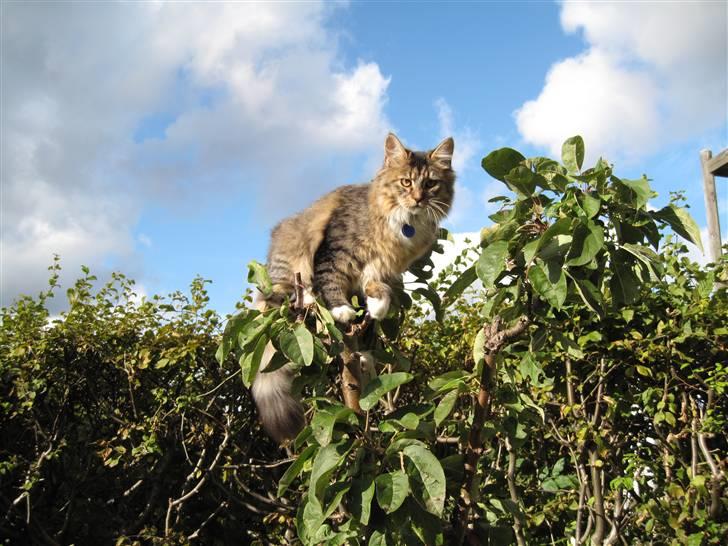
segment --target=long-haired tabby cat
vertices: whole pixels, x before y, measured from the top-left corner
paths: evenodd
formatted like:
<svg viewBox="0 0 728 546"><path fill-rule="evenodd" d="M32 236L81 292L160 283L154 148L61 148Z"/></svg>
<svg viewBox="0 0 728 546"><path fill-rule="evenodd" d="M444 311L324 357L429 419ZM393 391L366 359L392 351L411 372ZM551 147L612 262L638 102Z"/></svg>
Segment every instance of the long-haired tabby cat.
<svg viewBox="0 0 728 546"><path fill-rule="evenodd" d="M408 150L393 133L386 137L384 164L369 184L342 186L326 195L302 212L284 220L273 229L267 265L274 289L273 297L258 300L259 309L278 304L284 295L294 294L294 274L300 272L304 286L304 304L314 303L314 296L320 297L338 322L347 323L356 316L350 302L354 294L366 296L367 310L373 319L382 319L387 313L390 302L390 284L435 243L439 223L448 213L453 202L455 174L452 169L453 139L448 137L432 150L424 152ZM252 390L261 421L269 435L280 442L294 438L305 424L302 406L290 393L293 372L285 366L270 373L257 373ZM262 368L271 360L274 350L270 344L263 357Z"/></svg>

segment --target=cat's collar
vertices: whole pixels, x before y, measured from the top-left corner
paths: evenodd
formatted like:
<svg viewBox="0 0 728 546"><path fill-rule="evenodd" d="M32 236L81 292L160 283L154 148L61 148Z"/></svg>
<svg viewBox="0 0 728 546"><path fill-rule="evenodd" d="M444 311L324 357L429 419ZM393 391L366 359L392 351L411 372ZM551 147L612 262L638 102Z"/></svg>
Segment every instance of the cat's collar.
<svg viewBox="0 0 728 546"><path fill-rule="evenodd" d="M401 228L401 232L403 236L409 239L415 236L416 232L416 230L414 226L410 224L406 223L404 223Z"/></svg>

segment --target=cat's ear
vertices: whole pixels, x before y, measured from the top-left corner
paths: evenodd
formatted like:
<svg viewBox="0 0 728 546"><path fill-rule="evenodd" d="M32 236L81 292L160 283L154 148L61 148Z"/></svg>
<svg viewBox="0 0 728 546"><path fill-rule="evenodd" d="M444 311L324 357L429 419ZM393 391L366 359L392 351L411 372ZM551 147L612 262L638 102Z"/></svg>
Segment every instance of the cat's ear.
<svg viewBox="0 0 728 546"><path fill-rule="evenodd" d="M429 153L429 159L434 163L443 168L451 169L452 158L454 150L454 141L452 137L448 137L441 142L438 146Z"/></svg>
<svg viewBox="0 0 728 546"><path fill-rule="evenodd" d="M390 132L385 141L385 153L384 164L388 167L395 165L400 165L405 163L409 160L410 152L406 149L397 136Z"/></svg>

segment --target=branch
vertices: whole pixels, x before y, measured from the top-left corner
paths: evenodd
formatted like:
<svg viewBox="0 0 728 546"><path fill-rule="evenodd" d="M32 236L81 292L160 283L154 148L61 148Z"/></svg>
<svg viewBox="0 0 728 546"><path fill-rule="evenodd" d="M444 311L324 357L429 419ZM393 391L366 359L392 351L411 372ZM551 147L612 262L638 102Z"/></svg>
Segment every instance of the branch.
<svg viewBox="0 0 728 546"><path fill-rule="evenodd" d="M202 523L194 532L187 537L188 540L193 540L199 537L200 533L205 526L223 509L228 507L227 501L223 501Z"/></svg>
<svg viewBox="0 0 728 546"><path fill-rule="evenodd" d="M476 403L474 407L474 414L465 454L465 475L455 516L456 544L462 544L464 540L472 507L477 504L478 493L477 480L477 464L483 450L482 446L481 434L485 421L490 416L491 404L491 390L496 371L496 355L509 341L523 333L527 328L530 322L529 318L523 314L512 327L501 330L502 319L497 315L491 323L483 327L486 339L484 344L485 360L480 379L480 387Z"/></svg>
<svg viewBox="0 0 728 546"><path fill-rule="evenodd" d="M367 378L362 374L361 363L361 356L359 352L359 343L360 339L365 333L372 322L371 317L367 311L362 322L356 323L352 323L348 332L346 332L344 339L345 347L340 355L341 365L341 383L342 395L345 405L360 415L364 413L359 404L361 392L366 384Z"/></svg>
<svg viewBox="0 0 728 546"><path fill-rule="evenodd" d="M357 352L351 352L349 348L345 348L341 355L341 387L344 404L358 414L363 413L359 403L362 385L362 378L360 362L360 354Z"/></svg>
<svg viewBox="0 0 728 546"><path fill-rule="evenodd" d="M520 507L521 505L517 489L515 483L515 474L516 454L515 450L512 446L510 441L506 437L506 446L509 457L509 463L506 477L511 500L519 507L519 514L514 515L514 519L513 528L518 546L525 546L526 542L524 536L520 518Z"/></svg>
<svg viewBox="0 0 728 546"><path fill-rule="evenodd" d="M303 288L302 278L300 272L295 272L294 282L295 298L294 308L296 311L296 322L303 322L305 314L305 308L303 300Z"/></svg>
<svg viewBox="0 0 728 546"><path fill-rule="evenodd" d="M592 544L600 545L603 542L606 528L606 524L601 475L599 468L596 464L598 457L596 449L589 450L589 460L594 501L595 523L595 527L594 534L591 538Z"/></svg>
<svg viewBox="0 0 728 546"><path fill-rule="evenodd" d="M219 447L215 457L205 473L193 489L175 500L169 499L167 514L165 520L165 536L169 536L170 532L170 526L172 510L180 505L193 496L198 493L206 481L209 473L213 471L219 461L222 454L230 438L230 433L229 428L225 427L225 435L222 442ZM197 465L188 478L189 479L197 471L198 467ZM205 450L203 448L202 458ZM179 513L180 508L176 509Z"/></svg>

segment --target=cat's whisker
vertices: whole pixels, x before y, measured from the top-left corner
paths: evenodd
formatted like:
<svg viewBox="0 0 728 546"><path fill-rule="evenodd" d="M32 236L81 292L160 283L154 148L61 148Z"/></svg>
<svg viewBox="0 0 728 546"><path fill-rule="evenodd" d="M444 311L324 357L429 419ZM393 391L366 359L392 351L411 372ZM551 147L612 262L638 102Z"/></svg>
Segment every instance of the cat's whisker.
<svg viewBox="0 0 728 546"><path fill-rule="evenodd" d="M446 215L445 211L444 211L442 206L438 205L432 201L430 201L428 209L429 208L431 208L438 213L438 216L440 216L440 219L445 217Z"/></svg>
<svg viewBox="0 0 728 546"><path fill-rule="evenodd" d="M440 211L437 209L428 206L426 209L428 212L432 217L435 224L437 224L443 219L445 215Z"/></svg>
<svg viewBox="0 0 728 546"><path fill-rule="evenodd" d="M429 201L431 203L439 205L443 209L449 206L447 203L437 199L433 199Z"/></svg>

